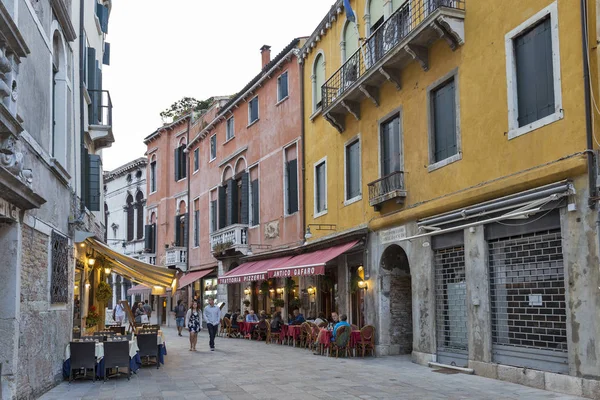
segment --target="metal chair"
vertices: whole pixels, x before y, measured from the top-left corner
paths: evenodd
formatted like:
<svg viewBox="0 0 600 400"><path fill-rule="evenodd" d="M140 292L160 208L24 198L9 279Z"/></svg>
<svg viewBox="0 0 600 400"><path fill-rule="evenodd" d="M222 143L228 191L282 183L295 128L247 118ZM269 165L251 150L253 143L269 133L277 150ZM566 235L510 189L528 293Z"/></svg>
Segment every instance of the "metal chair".
<svg viewBox="0 0 600 400"><path fill-rule="evenodd" d="M157 369L160 368L159 355L159 350L156 332L151 334L139 334L137 337L137 342L139 349L139 354L143 362L144 356L146 359L145 365L151 364L151 358L155 358Z"/></svg>
<svg viewBox="0 0 600 400"><path fill-rule="evenodd" d="M74 378L73 371L84 371L84 378L87 378L87 371L91 368L93 381L95 382L96 378L95 366L96 366L95 346L96 346L95 342L70 342L70 363L69 382L72 382Z"/></svg>
<svg viewBox="0 0 600 400"><path fill-rule="evenodd" d="M374 356L375 336L375 327L371 325L365 325L360 331L361 340L355 344L356 348L356 353L360 348L362 351L362 357L365 357L365 352L370 351L372 356Z"/></svg>
<svg viewBox="0 0 600 400"><path fill-rule="evenodd" d="M129 342L118 339L115 341L109 341L104 344L104 382L109 378L107 371L114 368L116 369L116 373L110 376L111 377L126 375L128 380L130 380L131 371L130 369ZM120 368L126 368L128 373L121 372Z"/></svg>

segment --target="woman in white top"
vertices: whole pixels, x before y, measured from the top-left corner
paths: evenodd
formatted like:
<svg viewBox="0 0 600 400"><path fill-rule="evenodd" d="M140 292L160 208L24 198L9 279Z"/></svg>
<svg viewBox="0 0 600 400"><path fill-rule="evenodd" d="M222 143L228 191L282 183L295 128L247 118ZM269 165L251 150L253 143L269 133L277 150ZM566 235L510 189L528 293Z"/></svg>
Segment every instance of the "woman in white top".
<svg viewBox="0 0 600 400"><path fill-rule="evenodd" d="M192 304L191 308L187 310L186 317L187 325L190 333L189 337L190 343L190 351L196 351L197 335L201 329L202 323L202 313L198 306L197 302L195 300Z"/></svg>
<svg viewBox="0 0 600 400"><path fill-rule="evenodd" d="M123 306L121 303L121 301L119 301L116 306L115 309L115 319L116 321L119 325L120 327L122 324L124 319L125 313Z"/></svg>

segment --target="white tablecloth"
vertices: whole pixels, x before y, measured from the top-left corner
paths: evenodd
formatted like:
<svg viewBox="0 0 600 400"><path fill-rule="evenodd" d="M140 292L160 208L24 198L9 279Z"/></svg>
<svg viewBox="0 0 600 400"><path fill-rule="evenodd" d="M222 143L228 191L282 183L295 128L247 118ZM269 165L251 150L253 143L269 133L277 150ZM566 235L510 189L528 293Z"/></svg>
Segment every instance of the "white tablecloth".
<svg viewBox="0 0 600 400"><path fill-rule="evenodd" d="M129 342L129 355L131 359L136 355L139 350L139 348L137 344L137 340L135 338ZM97 342L95 348L95 355L97 359L102 359L104 356L104 343L100 342ZM70 359L70 344L67 344L65 352L65 360Z"/></svg>

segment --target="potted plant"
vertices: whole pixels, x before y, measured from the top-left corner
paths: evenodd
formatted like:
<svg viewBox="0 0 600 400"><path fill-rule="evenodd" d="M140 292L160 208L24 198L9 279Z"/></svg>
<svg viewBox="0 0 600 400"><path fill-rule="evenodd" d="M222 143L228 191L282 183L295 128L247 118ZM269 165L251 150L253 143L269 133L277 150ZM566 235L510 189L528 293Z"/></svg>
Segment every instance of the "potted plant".
<svg viewBox="0 0 600 400"><path fill-rule="evenodd" d="M93 306L90 306L86 320L86 331L88 332L92 332L96 330L94 329L98 323L100 317L97 311L95 306L91 305Z"/></svg>
<svg viewBox="0 0 600 400"><path fill-rule="evenodd" d="M243 303L245 307L249 307L250 305L250 300L246 299L243 301Z"/></svg>
<svg viewBox="0 0 600 400"><path fill-rule="evenodd" d="M226 250L233 246L233 242L229 241L226 242L222 243L218 243L213 246L212 251L213 253L218 254L224 254Z"/></svg>
<svg viewBox="0 0 600 400"><path fill-rule="evenodd" d="M272 303L274 307L283 307L285 303L283 299L276 298L272 300Z"/></svg>
<svg viewBox="0 0 600 400"><path fill-rule="evenodd" d="M260 291L261 291L263 295L268 295L270 286L268 281L264 280L266 281L262 281L260 285Z"/></svg>
<svg viewBox="0 0 600 400"><path fill-rule="evenodd" d="M297 286L292 278L286 278L285 282L285 286L284 284L287 293L291 293L293 289Z"/></svg>
<svg viewBox="0 0 600 400"><path fill-rule="evenodd" d="M293 310L297 308L301 308L302 304L301 300L298 298L294 298L289 301L289 308Z"/></svg>

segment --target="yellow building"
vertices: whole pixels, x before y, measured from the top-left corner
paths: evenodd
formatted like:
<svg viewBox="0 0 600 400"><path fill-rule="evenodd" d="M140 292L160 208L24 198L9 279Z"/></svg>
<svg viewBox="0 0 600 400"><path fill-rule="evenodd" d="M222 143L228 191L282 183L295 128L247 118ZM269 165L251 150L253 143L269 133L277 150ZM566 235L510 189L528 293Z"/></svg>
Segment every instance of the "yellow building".
<svg viewBox="0 0 600 400"><path fill-rule="evenodd" d="M341 288L357 277L365 288L353 291L340 303L356 325L371 324L377 328L377 351L382 354L411 353L415 362L450 364L474 369L476 373L498 378L499 365L543 371L550 383L557 373L600 378L595 359L600 359L600 321L598 314L600 275L598 264L595 163L592 141L600 116L586 91L583 66L589 62L592 73L592 93L598 94L595 36L586 41L590 54L582 50L582 14L587 12L576 0L510 0L500 1L436 0L351 0L356 23L348 20L343 0L336 2L303 47L305 172L305 214L309 242L332 241L354 232L364 232L364 238L355 249L362 250L363 270L358 272L358 261L337 270ZM596 33L595 1L588 1L587 31ZM519 382L535 385L538 374Z"/></svg>

